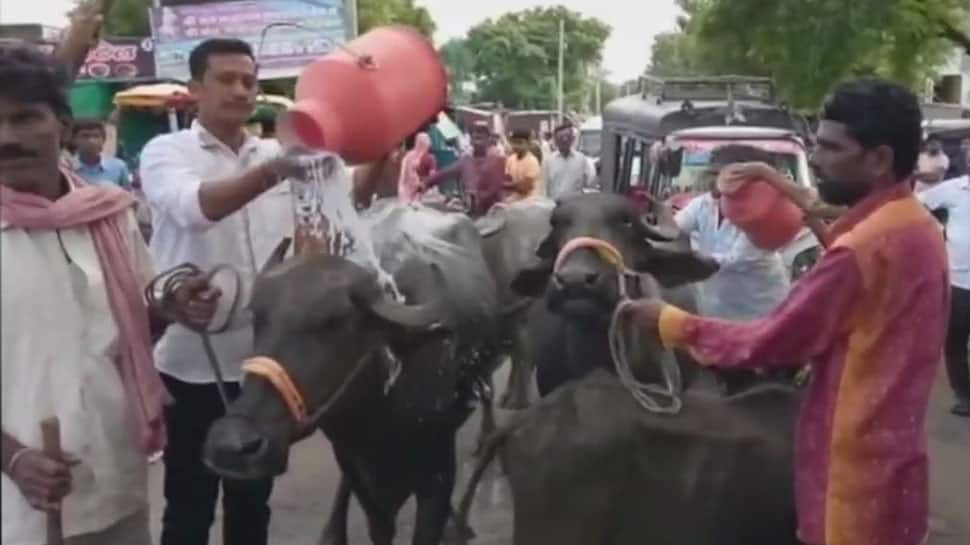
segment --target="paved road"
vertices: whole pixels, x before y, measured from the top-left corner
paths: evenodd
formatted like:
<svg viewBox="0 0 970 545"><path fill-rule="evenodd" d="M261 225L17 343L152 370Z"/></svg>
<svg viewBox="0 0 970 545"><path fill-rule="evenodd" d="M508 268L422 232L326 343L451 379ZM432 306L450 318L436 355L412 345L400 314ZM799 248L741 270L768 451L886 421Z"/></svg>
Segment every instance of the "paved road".
<svg viewBox="0 0 970 545"><path fill-rule="evenodd" d="M929 426L932 464L933 532L929 545L968 545L970 539L970 421L953 417L948 413L951 398L941 377L932 403ZM328 512L339 475L327 442L322 436L313 436L292 449L289 473L278 479L272 500L273 515L270 532L272 545L315 545ZM489 478L485 479L479 490L471 524L478 534L475 545L498 545L511 543L511 503L507 486L493 465ZM477 417L473 417L461 432L459 438L459 452L462 462L458 492L464 491L464 482L472 468L471 454L478 427ZM161 464L152 467L151 480L154 533L157 539L161 505ZM369 545L364 519L356 504L351 511L351 529L350 544L355 545ZM397 544L410 543L414 506L408 504L400 515ZM217 521L212 533L211 545L223 545ZM504 384L503 376L497 377L496 384Z"/></svg>

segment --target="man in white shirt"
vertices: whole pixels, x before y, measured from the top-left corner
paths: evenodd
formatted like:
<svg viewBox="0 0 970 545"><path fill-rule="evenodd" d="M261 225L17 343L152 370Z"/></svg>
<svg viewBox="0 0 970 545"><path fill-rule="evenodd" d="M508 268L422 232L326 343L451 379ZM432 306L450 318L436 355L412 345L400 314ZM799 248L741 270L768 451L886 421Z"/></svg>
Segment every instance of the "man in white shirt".
<svg viewBox="0 0 970 545"><path fill-rule="evenodd" d="M2 540L5 545L38 545L46 541L45 512L60 512L66 545L143 545L149 542L146 456L164 444L162 406L167 396L151 361L150 319L141 291L153 275L150 260L132 213L133 198L119 188L90 186L60 164L61 139L71 119L62 71L33 49L0 47L0 146L0 282L2 373ZM41 420L57 417L64 456L49 456L42 451Z"/></svg>
<svg viewBox="0 0 970 545"><path fill-rule="evenodd" d="M252 50L244 41L218 38L201 43L190 54L191 91L198 103L198 118L189 129L157 137L146 145L140 156L141 183L152 212L153 233L149 248L160 271L190 261L205 269L221 264L231 265L241 273L243 283L249 285L276 245L293 233L293 210L288 187L278 181L295 171L295 163L281 156L276 141L259 139L245 132L245 126L254 109L258 83ZM273 481L253 482L222 480L202 464L200 452L210 424L225 413L212 371L199 335L177 324L170 327L155 348L156 365L175 401L166 411L170 440L164 453L166 505L161 536L161 545L206 545L221 481L223 493L224 542L231 545L266 545L270 512L268 503ZM238 395L242 360L252 354L252 325L246 318L211 338L231 397Z"/></svg>
<svg viewBox="0 0 970 545"><path fill-rule="evenodd" d="M951 293L951 311L946 344L946 357L948 377L957 399L952 412L960 417L970 417L970 357L967 352L970 339L970 175L944 181L918 194L918 198L931 210L945 209L948 213L945 228L950 269Z"/></svg>
<svg viewBox="0 0 970 545"><path fill-rule="evenodd" d="M914 176L917 182L915 190L919 192L940 182L944 178L946 173L950 166L950 162L949 158L943 150L942 143L938 137L931 136L925 142L924 149L919 156L917 170Z"/></svg>
<svg viewBox="0 0 970 545"><path fill-rule="evenodd" d="M767 315L787 296L789 289L789 276L779 252L762 250L754 245L746 234L724 217L720 209L719 196L714 185L718 171L731 164L749 162L774 163L768 152L747 145L727 145L712 151L710 179L712 190L696 197L683 209L676 214L674 219L683 236L690 238L693 249L716 260L721 268L717 273L700 284L699 315L730 320L754 320ZM741 382L751 378L748 371L721 371L725 387L730 393Z"/></svg>
<svg viewBox="0 0 970 545"><path fill-rule="evenodd" d="M593 162L583 154L574 148L576 135L574 127L568 123L557 128L554 136L557 150L548 157L544 157L542 165L543 183L547 196L552 199L558 199L567 195L580 193L585 189L598 189L598 181Z"/></svg>

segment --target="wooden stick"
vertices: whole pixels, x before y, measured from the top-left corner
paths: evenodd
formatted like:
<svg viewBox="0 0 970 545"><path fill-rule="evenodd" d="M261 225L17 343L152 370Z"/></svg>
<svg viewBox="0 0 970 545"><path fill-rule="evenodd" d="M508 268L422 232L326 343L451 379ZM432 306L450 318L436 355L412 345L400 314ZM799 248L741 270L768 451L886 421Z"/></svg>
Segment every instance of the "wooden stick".
<svg viewBox="0 0 970 545"><path fill-rule="evenodd" d="M41 424L43 447L44 454L52 458L61 459L63 455L61 447L60 436L59 421L55 416L42 421ZM59 509L57 512L48 512L47 517L46 532L47 536L46 545L64 545L61 513Z"/></svg>

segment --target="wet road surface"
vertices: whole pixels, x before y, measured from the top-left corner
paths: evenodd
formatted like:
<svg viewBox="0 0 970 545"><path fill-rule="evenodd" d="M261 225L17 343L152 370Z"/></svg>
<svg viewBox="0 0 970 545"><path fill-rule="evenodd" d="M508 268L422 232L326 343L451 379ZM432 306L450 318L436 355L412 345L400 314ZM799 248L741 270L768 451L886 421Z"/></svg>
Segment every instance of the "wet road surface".
<svg viewBox="0 0 970 545"><path fill-rule="evenodd" d="M932 534L928 545L967 545L970 541L970 419L960 419L949 414L952 397L941 375L930 411L929 426L932 481ZM277 480L271 502L273 512L270 533L271 545L317 545L340 476L327 442L319 433L292 448L289 472ZM477 535L473 545L503 545L512 543L512 508L508 486L500 474L497 463L493 463L479 489L472 514L471 524ZM474 466L473 453L480 419L476 413L459 433L460 472L455 501L465 488L465 483ZM157 539L163 501L161 490L162 464L152 465L150 477L153 535ZM370 545L364 518L359 506L351 504L350 545ZM409 502L399 516L396 544L409 544L413 525L414 505ZM223 545L218 513L209 545ZM505 385L505 369L495 376L495 385Z"/></svg>

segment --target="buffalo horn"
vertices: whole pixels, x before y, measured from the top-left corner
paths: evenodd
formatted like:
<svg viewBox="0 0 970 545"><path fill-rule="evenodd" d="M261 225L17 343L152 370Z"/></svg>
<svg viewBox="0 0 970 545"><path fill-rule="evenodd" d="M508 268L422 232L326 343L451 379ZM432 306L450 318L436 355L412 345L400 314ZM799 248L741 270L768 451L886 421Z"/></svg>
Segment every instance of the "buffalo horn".
<svg viewBox="0 0 970 545"><path fill-rule="evenodd" d="M439 295L430 301L417 305L409 305L398 302L385 292L384 292L371 303L370 308L373 313L387 321L407 328L418 329L433 329L442 322L443 314L444 298ZM431 266L436 285L442 285L444 281L441 271L436 265Z"/></svg>
<svg viewBox="0 0 970 545"><path fill-rule="evenodd" d="M398 302L385 292L369 306L372 312L386 321L411 329L430 329L440 322L441 314L439 301L435 300L417 305L407 305Z"/></svg>
<svg viewBox="0 0 970 545"><path fill-rule="evenodd" d="M646 238L653 241L666 242L677 240L680 235L675 227L666 225L655 225L650 223L643 218L640 218L639 224L645 237Z"/></svg>
<svg viewBox="0 0 970 545"><path fill-rule="evenodd" d="M261 274L265 274L271 269L282 262L290 246L292 239L288 237L285 237L272 252L269 257L260 270Z"/></svg>

